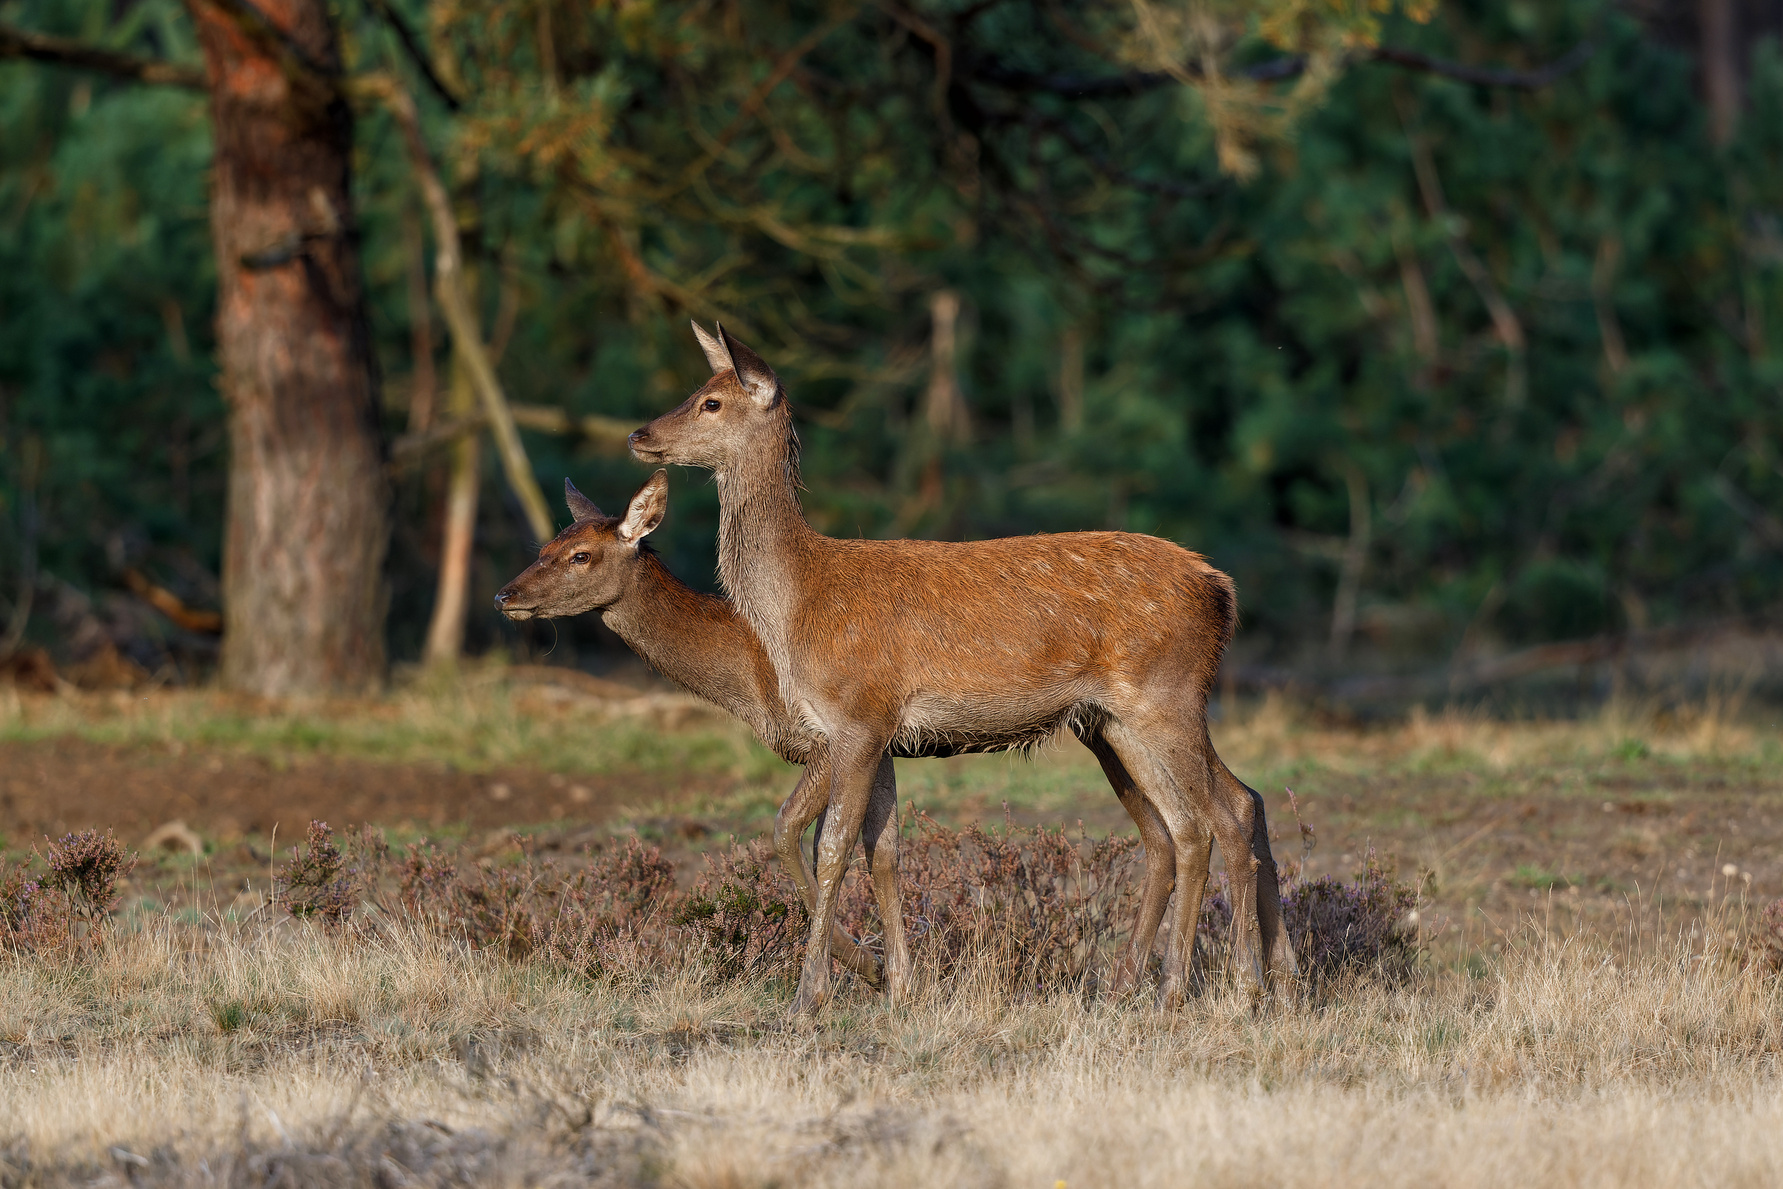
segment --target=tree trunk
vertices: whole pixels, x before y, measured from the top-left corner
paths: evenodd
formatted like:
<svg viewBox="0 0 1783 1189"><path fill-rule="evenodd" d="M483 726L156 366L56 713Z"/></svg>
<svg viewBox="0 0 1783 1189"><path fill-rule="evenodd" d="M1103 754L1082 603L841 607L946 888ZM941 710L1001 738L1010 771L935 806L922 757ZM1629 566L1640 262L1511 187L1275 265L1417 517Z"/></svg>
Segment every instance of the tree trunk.
<svg viewBox="0 0 1783 1189"><path fill-rule="evenodd" d="M377 685L384 675L382 571L389 535L389 500L375 410L375 383L349 193L352 114L328 77L339 72L338 46L324 0L261 0L253 10L214 0L187 0L204 52L211 85L215 145L211 209L219 288L218 334L231 454L223 573L224 625L221 678L231 687L267 695L354 691Z"/></svg>
<svg viewBox="0 0 1783 1189"><path fill-rule="evenodd" d="M1742 87L1740 49L1734 0L1699 0L1700 58L1704 96L1709 108L1711 136L1715 144L1726 146L1734 137L1742 103Z"/></svg>

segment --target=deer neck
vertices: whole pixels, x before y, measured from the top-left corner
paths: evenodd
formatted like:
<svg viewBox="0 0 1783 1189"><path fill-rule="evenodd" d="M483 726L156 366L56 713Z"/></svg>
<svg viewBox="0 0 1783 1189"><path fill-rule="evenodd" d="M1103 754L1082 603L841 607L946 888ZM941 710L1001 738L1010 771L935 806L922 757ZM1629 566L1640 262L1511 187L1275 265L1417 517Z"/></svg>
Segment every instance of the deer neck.
<svg viewBox="0 0 1783 1189"><path fill-rule="evenodd" d="M783 700L791 704L787 683L790 640L788 625L802 585L804 563L813 542L820 538L805 521L796 496L797 473L796 442L790 431L781 449L746 458L716 474L721 506L719 533L719 576L732 602L756 633L780 681Z"/></svg>
<svg viewBox="0 0 1783 1189"><path fill-rule="evenodd" d="M748 625L723 598L694 591L674 576L654 554L645 554L626 596L603 612L602 621L655 670L692 693L743 720L769 745L777 748L784 725L776 685L761 646Z"/></svg>

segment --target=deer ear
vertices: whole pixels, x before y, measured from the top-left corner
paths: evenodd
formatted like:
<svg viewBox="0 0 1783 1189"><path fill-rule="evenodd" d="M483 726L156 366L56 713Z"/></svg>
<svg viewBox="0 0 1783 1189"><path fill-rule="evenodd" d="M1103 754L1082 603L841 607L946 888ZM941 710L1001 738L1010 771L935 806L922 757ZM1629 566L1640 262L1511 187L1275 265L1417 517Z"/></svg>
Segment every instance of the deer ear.
<svg viewBox="0 0 1783 1189"><path fill-rule="evenodd" d="M644 484L632 498L625 515L617 530L620 539L635 546L660 525L666 513L667 501L667 471L659 468Z"/></svg>
<svg viewBox="0 0 1783 1189"><path fill-rule="evenodd" d="M694 320L692 328L714 374L734 368L734 364L722 341L701 327L698 322Z"/></svg>
<svg viewBox="0 0 1783 1189"><path fill-rule="evenodd" d="M737 380L760 409L769 409L776 403L779 392L779 382L774 372L760 356L728 334L720 324L718 328L720 339L734 365Z"/></svg>
<svg viewBox="0 0 1783 1189"><path fill-rule="evenodd" d="M603 517L603 513L595 504L576 489L567 477L564 484L566 502L575 523L580 523L593 519Z"/></svg>

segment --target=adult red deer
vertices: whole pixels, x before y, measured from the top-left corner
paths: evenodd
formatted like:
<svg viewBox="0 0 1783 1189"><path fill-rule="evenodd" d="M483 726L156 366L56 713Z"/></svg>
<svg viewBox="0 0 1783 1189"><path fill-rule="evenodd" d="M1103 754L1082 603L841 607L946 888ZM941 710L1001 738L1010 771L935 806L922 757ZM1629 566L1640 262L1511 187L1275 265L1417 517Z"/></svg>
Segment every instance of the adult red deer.
<svg viewBox="0 0 1783 1189"><path fill-rule="evenodd" d="M1210 836L1218 840L1232 878L1234 956L1241 976L1258 988L1296 970L1281 920L1278 883L1260 797L1232 775L1213 750L1206 723L1207 694L1236 625L1236 597L1230 580L1195 554L1154 537L1108 532L1060 534L967 543L832 539L810 529L797 502L798 444L786 391L765 361L720 328L716 338L694 325L714 376L682 404L631 434L634 457L710 468L720 492L719 570L724 587L767 651L785 706L826 741L831 772L829 811L818 860L816 903L795 1011L809 1010L828 997L830 929L846 860L867 810L876 765L890 747L926 754L1031 748L1068 726L1094 751L1117 790L1136 788L1166 836L1146 839L1147 860L1170 861L1177 895L1161 990L1167 1006L1181 1002L1208 868ZM1149 952L1165 907L1149 883L1120 977L1131 979Z"/></svg>
<svg viewBox="0 0 1783 1189"><path fill-rule="evenodd" d="M565 480L565 497L574 523L540 549L539 559L495 595L495 607L512 621L566 617L599 610L603 623L658 672L744 721L771 751L806 770L775 817L775 850L811 909L816 894L798 839L825 806L830 780L821 737L786 712L767 655L750 627L723 598L692 591L669 571L645 541L667 514L667 474L659 470L636 492L622 517L609 517ZM865 844L885 931L886 974L895 991L901 990L909 966L896 878L897 841L895 776L890 756L882 756L873 776L865 822ZM882 977L871 956L838 926L831 933L836 956L851 969L876 983Z"/></svg>
<svg viewBox="0 0 1783 1189"><path fill-rule="evenodd" d="M809 909L815 906L815 889L798 840L826 805L830 782L823 737L787 711L768 657L755 633L727 600L691 590L667 569L645 541L666 514L667 473L659 470L634 495L623 517L607 517L566 479L565 492L574 523L540 550L539 559L495 596L496 607L510 619L558 618L599 610L604 623L654 668L690 691L741 718L778 756L807 770L775 817L774 844L781 863L799 887ZM896 879L895 776L888 755L876 771L863 830L883 922L895 922L887 929L885 979L895 999L906 990L909 966ZM1142 902L1155 905L1154 926L1171 891L1170 841L1163 825L1106 747L1093 740L1118 795L1146 839L1146 890ZM872 980L878 975L873 959L838 927L831 928L832 945L838 960ZM1131 940L1117 967L1116 990L1131 988L1144 962ZM889 755L952 755L939 740L895 743Z"/></svg>

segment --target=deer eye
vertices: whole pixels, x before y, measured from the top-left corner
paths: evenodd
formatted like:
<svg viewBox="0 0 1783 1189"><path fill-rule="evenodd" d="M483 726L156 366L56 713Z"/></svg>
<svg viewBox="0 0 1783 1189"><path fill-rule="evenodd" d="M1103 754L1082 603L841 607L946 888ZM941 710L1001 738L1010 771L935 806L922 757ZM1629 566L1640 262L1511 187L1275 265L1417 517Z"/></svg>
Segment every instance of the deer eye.
<svg viewBox="0 0 1783 1189"><path fill-rule="evenodd" d="M571 557L570 561L574 564L585 564L589 562L591 558L591 554L587 552L578 552Z"/></svg>
<svg viewBox="0 0 1783 1189"><path fill-rule="evenodd" d="M714 399L707 399L703 405L704 411L711 412L718 412L722 407L721 401Z"/></svg>

